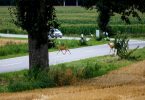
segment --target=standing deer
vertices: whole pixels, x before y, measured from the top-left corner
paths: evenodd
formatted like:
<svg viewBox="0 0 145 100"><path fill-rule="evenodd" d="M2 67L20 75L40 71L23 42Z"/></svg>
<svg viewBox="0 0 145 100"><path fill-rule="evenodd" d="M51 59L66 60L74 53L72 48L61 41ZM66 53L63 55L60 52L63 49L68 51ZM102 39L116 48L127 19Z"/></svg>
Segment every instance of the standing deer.
<svg viewBox="0 0 145 100"><path fill-rule="evenodd" d="M110 48L110 50L109 55L111 52L112 50L115 56L116 55L117 51L115 44L113 42L109 42L108 44Z"/></svg>
<svg viewBox="0 0 145 100"><path fill-rule="evenodd" d="M66 53L67 52L69 52L71 54L70 50L68 48L65 44L62 44L57 46L58 51L57 55L59 52L62 52L63 55L67 54ZM63 51L65 51L65 53L64 53Z"/></svg>

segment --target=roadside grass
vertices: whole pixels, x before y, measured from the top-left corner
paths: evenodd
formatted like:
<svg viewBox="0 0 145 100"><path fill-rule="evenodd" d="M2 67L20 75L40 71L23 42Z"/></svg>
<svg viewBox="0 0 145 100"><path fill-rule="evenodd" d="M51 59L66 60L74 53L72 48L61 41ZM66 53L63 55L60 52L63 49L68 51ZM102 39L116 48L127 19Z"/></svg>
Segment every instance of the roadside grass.
<svg viewBox="0 0 145 100"><path fill-rule="evenodd" d="M23 56L28 54L28 45L27 43L17 44L14 43L14 45L12 41L11 42L7 41L9 42L5 44L6 45L0 46L0 59L4 59L14 57ZM57 51L58 50L57 47L58 45L65 44L69 49L82 47L86 46L90 46L104 44L108 42L106 41L97 41L93 39L89 40L87 43L87 45L81 45L79 41L80 40L62 40L58 39L56 40L55 41L56 47L52 48L49 49L49 52ZM14 38L13 40L15 40Z"/></svg>
<svg viewBox="0 0 145 100"><path fill-rule="evenodd" d="M27 70L20 71L16 72L2 73L0 75L0 92L11 92L29 90L38 88L42 88L55 87L69 85L75 84L77 82L82 80L99 76L103 75L113 70L115 70L119 68L124 67L137 62L138 61L140 61L145 60L145 48L141 48L143 49L139 49L133 53L130 59L122 59L122 60L117 57L111 56L106 56L90 58L82 60L70 62L71 63L67 63L51 66L49 72L44 74L43 72L39 74L34 73L32 74L36 74L36 79L32 78L31 80L28 80L26 76L27 76L29 71Z"/></svg>
<svg viewBox="0 0 145 100"><path fill-rule="evenodd" d="M0 49L0 57L4 56L3 57L5 56L17 54L23 54L28 52L28 45L26 44L8 44L4 46L1 46Z"/></svg>

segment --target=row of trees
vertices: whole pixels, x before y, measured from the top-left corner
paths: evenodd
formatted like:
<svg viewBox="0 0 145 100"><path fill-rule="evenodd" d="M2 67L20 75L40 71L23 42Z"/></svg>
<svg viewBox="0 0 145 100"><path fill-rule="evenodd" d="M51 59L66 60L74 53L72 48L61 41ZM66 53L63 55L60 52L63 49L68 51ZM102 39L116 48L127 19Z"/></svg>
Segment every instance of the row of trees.
<svg viewBox="0 0 145 100"><path fill-rule="evenodd" d="M145 0L136 0L138 1L134 0L80 0L83 2L82 6L87 7L85 8L91 9L95 6L96 11L99 12L98 21L98 25L101 31L104 32L108 32L108 34L111 30L111 28L108 24L112 15L113 17L115 13L117 13L121 15L121 19L127 23L130 24L129 16L131 16L135 17L140 21L141 19L138 13L139 12L144 13L145 11L145 6L144 8L145 2Z"/></svg>
<svg viewBox="0 0 145 100"><path fill-rule="evenodd" d="M0 0L0 6L5 6L14 5L14 0Z"/></svg>
<svg viewBox="0 0 145 100"><path fill-rule="evenodd" d="M55 5L55 0L17 0L16 7L16 9L13 9L13 13L17 16L14 16L18 19L15 22L15 24L21 27L29 33L29 53L30 65L30 69L36 66L38 66L44 69L48 67L48 50L47 43L48 39L47 37L47 33L52 25L57 25L56 15L55 14L55 10L53 6ZM109 21L112 15L113 17L114 13L118 13L122 15L121 18L123 20L128 23L130 23L129 18L130 14L131 15L141 20L138 14L138 11L143 12L141 13L145 12L145 7L144 9L145 1L145 0L79 0L83 3L82 6L89 9L92 8L96 9L97 12L99 12L98 25L99 26L101 31L105 31L109 32L110 28L108 24ZM61 0L56 0L56 2L61 2Z"/></svg>
<svg viewBox="0 0 145 100"><path fill-rule="evenodd" d="M56 5L64 5L62 6L71 5L77 5L75 6L81 5L81 4L80 0L53 0L55 6ZM15 0L0 0L0 6L4 6L15 5Z"/></svg>

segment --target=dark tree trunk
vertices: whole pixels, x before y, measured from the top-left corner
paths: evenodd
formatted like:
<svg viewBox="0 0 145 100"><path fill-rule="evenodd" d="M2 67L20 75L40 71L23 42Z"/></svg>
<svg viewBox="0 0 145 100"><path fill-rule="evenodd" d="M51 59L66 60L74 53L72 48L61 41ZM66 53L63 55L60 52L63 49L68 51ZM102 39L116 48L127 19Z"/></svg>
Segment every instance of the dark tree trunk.
<svg viewBox="0 0 145 100"><path fill-rule="evenodd" d="M76 6L78 6L78 0L76 0Z"/></svg>
<svg viewBox="0 0 145 100"><path fill-rule="evenodd" d="M66 5L65 0L63 2L63 6L65 6Z"/></svg>
<svg viewBox="0 0 145 100"><path fill-rule="evenodd" d="M45 0L41 0L40 5L38 5L39 7L37 14L37 17L35 17L39 20L37 20L37 24L36 24L37 26L34 31L31 32L31 29L29 32L29 51L30 49L29 54L29 68L32 69L34 67L38 67L42 69L48 68L49 67L48 64L48 41L47 30L46 26L47 22L46 18L47 19L45 15L46 13L46 3L45 5L46 1ZM35 25L34 26L35 28Z"/></svg>
<svg viewBox="0 0 145 100"><path fill-rule="evenodd" d="M42 38L43 39L47 39L42 41L44 42L42 43L39 41L33 38L32 38L30 34L28 35L29 37L28 36L29 40L29 69L32 69L32 67L36 67L36 66L40 67L44 69L49 67L48 64L48 60L49 62L48 57L48 52L47 37L47 33L44 35L42 35L46 37Z"/></svg>

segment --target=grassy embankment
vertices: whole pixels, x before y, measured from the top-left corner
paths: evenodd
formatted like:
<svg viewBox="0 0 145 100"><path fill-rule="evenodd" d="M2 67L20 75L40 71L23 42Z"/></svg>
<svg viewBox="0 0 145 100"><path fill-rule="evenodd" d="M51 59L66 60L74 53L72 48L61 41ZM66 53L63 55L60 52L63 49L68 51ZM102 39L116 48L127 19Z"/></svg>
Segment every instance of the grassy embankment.
<svg viewBox="0 0 145 100"><path fill-rule="evenodd" d="M53 68L51 65L49 73L44 75L44 73L41 73L41 74L37 76L36 80L34 79L28 80L28 75L27 77L28 70L20 71L17 72L3 73L0 74L0 90L1 92L16 91L20 91L33 89L37 88L56 87L61 86L74 84L79 81L83 79L85 79L100 76L105 74L109 72L110 71L129 65L138 61L141 61L145 59L145 54L144 56L145 50L145 48L141 49L136 50L132 56L135 56L136 59L130 59L126 60L124 59L122 60L117 57L108 56L98 57L91 58L83 60L71 62L72 63L66 63L58 65L53 66ZM133 58L135 57L131 57Z"/></svg>

